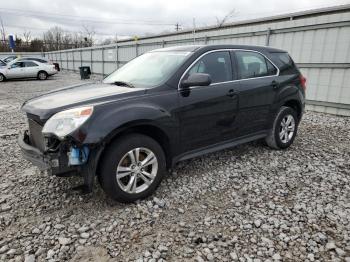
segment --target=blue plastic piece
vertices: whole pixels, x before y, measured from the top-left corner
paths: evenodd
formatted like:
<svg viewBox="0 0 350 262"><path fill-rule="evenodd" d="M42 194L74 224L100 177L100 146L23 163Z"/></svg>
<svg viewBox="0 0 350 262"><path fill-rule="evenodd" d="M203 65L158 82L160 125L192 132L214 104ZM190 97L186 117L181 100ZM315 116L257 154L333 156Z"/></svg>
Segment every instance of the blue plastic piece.
<svg viewBox="0 0 350 262"><path fill-rule="evenodd" d="M70 166L75 165L81 165L86 163L88 159L89 152L89 148L86 146L82 147L84 148L80 148L73 146L72 146L70 151L68 154L69 159L69 163L68 163Z"/></svg>

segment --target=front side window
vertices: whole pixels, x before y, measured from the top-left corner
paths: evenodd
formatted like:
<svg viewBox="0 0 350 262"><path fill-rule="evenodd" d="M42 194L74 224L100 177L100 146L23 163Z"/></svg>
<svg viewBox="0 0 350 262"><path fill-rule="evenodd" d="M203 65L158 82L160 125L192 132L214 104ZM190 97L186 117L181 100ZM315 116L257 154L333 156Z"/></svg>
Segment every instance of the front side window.
<svg viewBox="0 0 350 262"><path fill-rule="evenodd" d="M236 57L239 70L240 74L240 79L243 79L259 77L265 76L274 75L277 73L277 69L273 66L271 62L267 60L264 56L260 54L255 52L245 51L236 51Z"/></svg>
<svg viewBox="0 0 350 262"><path fill-rule="evenodd" d="M207 54L200 59L190 68L185 79L190 75L194 73L204 73L209 74L212 80L212 83L216 83L228 81L232 80L232 70L230 56L229 52L225 51L217 51L219 52L214 52Z"/></svg>
<svg viewBox="0 0 350 262"><path fill-rule="evenodd" d="M12 63L11 68L17 68L24 67L23 62L17 62L13 64Z"/></svg>
<svg viewBox="0 0 350 262"><path fill-rule="evenodd" d="M108 76L102 81L105 83L115 83L120 81L129 83L135 86L147 87L151 87L156 86L168 80L171 76L183 63L192 53L188 52L176 51L171 52L161 51L152 52L146 53L136 58Z"/></svg>

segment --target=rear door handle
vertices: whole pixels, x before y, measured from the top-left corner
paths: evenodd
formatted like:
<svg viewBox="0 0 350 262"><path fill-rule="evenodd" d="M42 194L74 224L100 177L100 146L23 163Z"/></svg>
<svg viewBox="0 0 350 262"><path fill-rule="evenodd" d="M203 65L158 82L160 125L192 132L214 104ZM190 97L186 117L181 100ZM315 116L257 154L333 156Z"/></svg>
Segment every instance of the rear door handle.
<svg viewBox="0 0 350 262"><path fill-rule="evenodd" d="M273 80L271 84L273 88L274 89L278 89L279 87L279 83L277 81Z"/></svg>
<svg viewBox="0 0 350 262"><path fill-rule="evenodd" d="M232 89L230 89L227 94L227 96L232 97L236 95L236 92Z"/></svg>

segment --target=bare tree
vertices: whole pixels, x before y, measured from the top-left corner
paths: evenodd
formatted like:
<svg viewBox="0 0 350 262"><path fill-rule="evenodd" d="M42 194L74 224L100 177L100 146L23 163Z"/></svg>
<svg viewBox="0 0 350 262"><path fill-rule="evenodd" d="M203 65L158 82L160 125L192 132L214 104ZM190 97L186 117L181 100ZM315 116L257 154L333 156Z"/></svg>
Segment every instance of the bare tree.
<svg viewBox="0 0 350 262"><path fill-rule="evenodd" d="M217 22L217 26L220 27L222 27L226 22L236 15L236 13L235 9L233 9L228 13L221 19L220 20L217 16L216 18Z"/></svg>
<svg viewBox="0 0 350 262"><path fill-rule="evenodd" d="M24 42L28 45L31 39L31 32L26 30L23 32L23 34Z"/></svg>
<svg viewBox="0 0 350 262"><path fill-rule="evenodd" d="M90 27L86 25L83 25L83 31L82 33L84 37L84 42L85 42L84 46L92 46L94 43L94 37L96 33L94 29L95 28Z"/></svg>
<svg viewBox="0 0 350 262"><path fill-rule="evenodd" d="M4 27L2 18L0 16L0 21L1 27L0 31L1 35L1 40L3 41L3 45L5 48L6 44L6 36L5 29Z"/></svg>
<svg viewBox="0 0 350 262"><path fill-rule="evenodd" d="M107 38L102 41L102 45L108 45L113 43L113 38Z"/></svg>
<svg viewBox="0 0 350 262"><path fill-rule="evenodd" d="M63 40L65 33L63 29L59 27L56 26L56 27L51 28L47 31L44 33L44 37L45 47L49 50L58 50L62 49L63 45L63 42L67 43L67 39L66 41Z"/></svg>
<svg viewBox="0 0 350 262"><path fill-rule="evenodd" d="M63 39L63 37L64 33L62 28L56 26L52 29L53 43L52 43L54 48L58 50L62 49Z"/></svg>
<svg viewBox="0 0 350 262"><path fill-rule="evenodd" d="M73 43L73 40L71 34L67 33L64 33L62 37L62 43L64 48L67 49L71 48Z"/></svg>
<svg viewBox="0 0 350 262"><path fill-rule="evenodd" d="M36 38L35 38L30 42L30 46L31 50L29 51L41 51L44 45L44 44L43 40Z"/></svg>

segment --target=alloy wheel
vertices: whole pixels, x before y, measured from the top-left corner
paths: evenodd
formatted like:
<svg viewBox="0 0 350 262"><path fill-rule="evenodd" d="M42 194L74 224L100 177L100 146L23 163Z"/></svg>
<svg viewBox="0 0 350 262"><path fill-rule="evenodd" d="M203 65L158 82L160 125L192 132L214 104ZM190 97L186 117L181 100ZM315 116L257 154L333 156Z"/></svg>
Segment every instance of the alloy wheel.
<svg viewBox="0 0 350 262"><path fill-rule="evenodd" d="M120 161L117 168L116 175L117 182L121 189L125 192L131 194L135 194L140 193L146 190L151 185L155 178L157 174L158 170L158 161L156 156L151 150L146 148L140 147L131 150L124 155Z"/></svg>
<svg viewBox="0 0 350 262"><path fill-rule="evenodd" d="M46 79L46 74L42 72L43 73L39 73L39 79L44 80Z"/></svg>
<svg viewBox="0 0 350 262"><path fill-rule="evenodd" d="M295 121L294 117L290 114L284 116L281 122L280 126L280 130L279 135L281 142L285 144L289 142L293 137L295 130Z"/></svg>

